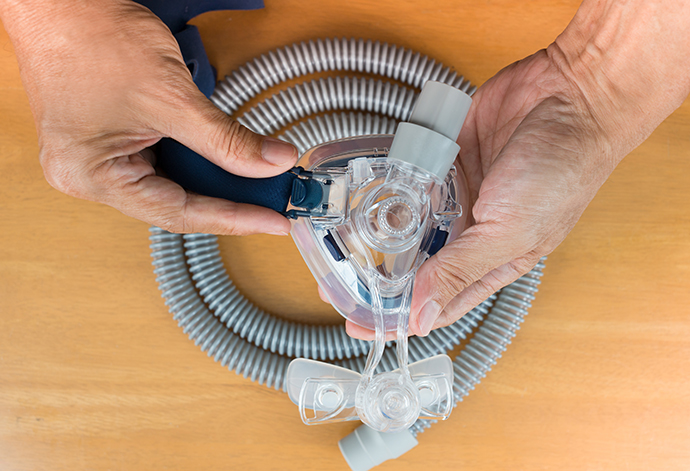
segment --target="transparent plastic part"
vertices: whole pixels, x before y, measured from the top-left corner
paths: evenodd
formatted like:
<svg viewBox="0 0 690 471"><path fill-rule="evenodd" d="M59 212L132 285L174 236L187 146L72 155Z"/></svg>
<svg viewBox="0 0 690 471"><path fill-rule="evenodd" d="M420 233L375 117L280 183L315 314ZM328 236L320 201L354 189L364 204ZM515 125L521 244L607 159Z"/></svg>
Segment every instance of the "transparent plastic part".
<svg viewBox="0 0 690 471"><path fill-rule="evenodd" d="M308 216L293 221L291 234L301 254L325 295L337 311L353 323L371 330L375 329L371 288L375 278L388 281L382 298L385 331L394 332L398 326L398 312L405 281L412 282L417 269L428 256L428 251L439 234L451 234L453 227L464 226L463 205L467 199L464 176L453 168L444 181L412 165L386 158L393 138L390 134L338 140L318 146L306 152L297 164L313 174L311 178L323 184L323 200Z"/></svg>
<svg viewBox="0 0 690 471"><path fill-rule="evenodd" d="M292 235L301 253L325 294L340 313L351 321L375 332L375 338L362 374L337 366L312 360L298 359L291 362L287 376L287 388L291 400L298 405L303 422L309 425L359 419L377 431L394 432L407 429L419 418L446 419L452 410L452 364L449 357L441 355L408 365L408 329L411 295L416 271L440 236L447 236L456 220L462 217L460 186L454 168L444 181L412 164L387 158L387 150L393 136L369 136L331 142L308 151L298 163L309 172L309 178L319 181L323 189L323 200L308 215L293 222ZM375 374L384 351L387 332L396 332L397 370Z"/></svg>

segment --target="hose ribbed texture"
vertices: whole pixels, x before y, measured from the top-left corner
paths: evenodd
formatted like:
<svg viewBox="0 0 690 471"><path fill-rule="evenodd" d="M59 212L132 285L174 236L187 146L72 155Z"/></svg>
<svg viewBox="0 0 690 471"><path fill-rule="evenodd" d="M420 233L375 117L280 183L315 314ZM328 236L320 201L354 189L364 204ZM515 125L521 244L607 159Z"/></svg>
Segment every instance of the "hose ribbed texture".
<svg viewBox="0 0 690 471"><path fill-rule="evenodd" d="M367 354L369 347L368 342L351 338L346 333L343 325L331 326L315 326L286 321L270 315L256 307L240 293L233 284L226 271L218 249L217 237L205 234L192 234L184 236L184 246L192 279L199 295L221 323L234 333L249 342L267 351L292 358L309 358L325 361L361 356Z"/></svg>
<svg viewBox="0 0 690 471"><path fill-rule="evenodd" d="M210 100L230 115L258 94L285 80L316 72L345 71L382 75L403 84L362 77L327 77L290 87L257 104L237 120L257 132L274 135L282 130L281 138L296 145L301 153L320 143L350 136L393 133L397 122L408 117L418 95L417 90L428 80L442 81L473 95L476 88L449 68L417 52L378 42L350 39L324 39L277 49L247 63L218 84ZM302 357L332 362L357 371L363 370L370 343L350 338L342 326L315 326L287 321L271 315L258 308L240 293L229 278L219 251L216 236L205 234L176 235L152 226L150 237L154 272L166 304L183 331L205 352L230 370L274 389L285 390L287 365L294 358ZM465 340L466 344L454 361L454 400L459 403L477 385L504 352L522 323L537 290L544 266L542 260L533 270L486 300L452 325L432 331L426 338L412 337L409 342L409 360L414 362L451 350ZM377 371L391 370L398 366L394 350L388 346ZM419 419L410 430L415 436L435 421ZM299 124L289 127L297 119Z"/></svg>
<svg viewBox="0 0 690 471"><path fill-rule="evenodd" d="M290 359L259 348L236 335L230 330L210 311L196 291L185 258L183 247L183 236L170 233L152 226L150 238L155 276L166 303L178 324L194 343L223 366L245 377L275 389L285 389L286 370Z"/></svg>
<svg viewBox="0 0 690 471"><path fill-rule="evenodd" d="M350 77L331 77L296 85L278 93L259 103L246 113L237 118L238 122L258 133L273 134L291 122L312 114L334 110L359 110L388 115L398 120L406 120L409 116L418 94L414 89L379 80Z"/></svg>
<svg viewBox="0 0 690 471"><path fill-rule="evenodd" d="M527 314L538 288L544 267L545 256L532 270L511 284L500 290L495 302L482 324L476 331L474 335L457 356L453 362L454 372L454 379L453 390L456 407L486 375L496 363L511 342ZM420 419L409 429L415 436L423 431L436 421Z"/></svg>
<svg viewBox="0 0 690 471"><path fill-rule="evenodd" d="M278 137L291 143L296 146L301 154L313 147L324 142L347 137L377 134L394 134L397 121L386 116L350 112L344 113L317 116L289 129L283 134Z"/></svg>
<svg viewBox="0 0 690 471"><path fill-rule="evenodd" d="M380 75L420 89L427 80L439 81L460 89L472 95L476 88L450 68L418 52L376 41L366 40L327 38L275 49L245 64L218 83L211 99L218 107L227 113L231 114L258 94L286 80L313 73L331 71L347 71ZM323 87L320 80L318 89L331 92L332 87ZM389 98L381 101L388 104L396 101ZM287 109L288 114L295 112ZM351 97L357 96L354 92ZM347 108L341 105L340 109Z"/></svg>

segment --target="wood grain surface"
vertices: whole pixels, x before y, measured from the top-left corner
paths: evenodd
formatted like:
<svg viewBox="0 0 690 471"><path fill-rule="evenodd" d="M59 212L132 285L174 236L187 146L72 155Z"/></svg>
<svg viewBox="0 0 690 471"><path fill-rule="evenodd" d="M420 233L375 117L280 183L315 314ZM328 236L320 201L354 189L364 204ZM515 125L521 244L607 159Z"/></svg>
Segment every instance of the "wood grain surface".
<svg viewBox="0 0 690 471"><path fill-rule="evenodd" d="M305 427L285 394L259 386L222 368L190 342L169 315L155 284L148 247L148 226L108 207L64 196L47 185L37 160L36 135L10 43L4 31L0 35L0 470L348 470L335 443L355 427L355 423ZM690 470L690 106L688 102L662 124L648 140L624 160L593 201L573 232L548 260L542 288L522 330L496 367L447 420L419 436L420 445L399 459L380 466L380 470ZM506 65L548 45L570 20L579 4L570 0L505 1L268 1L264 11L208 13L194 20L221 75L275 46L318 37L351 36L386 41L416 49L450 65L479 85ZM319 301L312 278L288 237L222 238L224 258L241 291L264 308L286 318L331 323L341 321L331 308Z"/></svg>

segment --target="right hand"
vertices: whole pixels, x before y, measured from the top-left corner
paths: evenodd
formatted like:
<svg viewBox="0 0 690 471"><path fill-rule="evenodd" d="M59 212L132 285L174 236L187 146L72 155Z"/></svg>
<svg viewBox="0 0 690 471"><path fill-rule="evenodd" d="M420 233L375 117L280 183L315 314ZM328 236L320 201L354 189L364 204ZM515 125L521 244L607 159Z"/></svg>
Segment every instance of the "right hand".
<svg viewBox="0 0 690 471"><path fill-rule="evenodd" d="M571 24L546 51L541 51L502 70L478 90L458 142L462 147L458 161L469 181L471 226L421 266L416 276L410 315L410 332L424 337L433 329L451 324L492 293L526 273L564 239L604 181L624 156L649 136L656 126L686 99L690 90L690 2L635 0L623 3L612 0L584 0ZM374 333L348 322L348 334L370 340Z"/></svg>
<svg viewBox="0 0 690 471"><path fill-rule="evenodd" d="M172 181L156 175L153 152L148 148L164 137L171 137L226 170L247 177L269 177L289 170L297 160L297 150L290 144L255 134L231 119L215 107L196 87L184 62L177 43L168 28L147 8L128 0L104 0L76 3L59 0L0 0L0 14L15 47L23 82L28 95L38 134L41 162L46 179L55 188L70 195L107 204L129 215L172 232L200 232L241 235L260 232L286 235L290 229L289 220L269 209L189 193Z"/></svg>

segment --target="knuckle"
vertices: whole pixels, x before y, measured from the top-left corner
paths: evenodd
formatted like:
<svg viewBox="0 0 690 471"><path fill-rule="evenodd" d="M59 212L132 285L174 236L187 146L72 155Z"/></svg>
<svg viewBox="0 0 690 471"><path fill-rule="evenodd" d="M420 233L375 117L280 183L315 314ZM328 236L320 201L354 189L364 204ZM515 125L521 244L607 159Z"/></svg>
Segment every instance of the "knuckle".
<svg viewBox="0 0 690 471"><path fill-rule="evenodd" d="M175 216L164 216L158 221L157 225L162 229L168 232L173 233L179 233L181 234L186 233L183 221L179 217Z"/></svg>
<svg viewBox="0 0 690 471"><path fill-rule="evenodd" d="M438 328L445 327L455 322L459 319L466 313L460 312L449 303L441 311L434 325L434 328Z"/></svg>
<svg viewBox="0 0 690 471"><path fill-rule="evenodd" d="M250 151L249 144L249 130L238 122L234 120L227 120L227 124L223 126L219 126L215 138L219 149L222 149L225 160L231 163L236 161L247 155Z"/></svg>
<svg viewBox="0 0 690 471"><path fill-rule="evenodd" d="M509 270L501 269L494 270L488 273L474 283L473 290L472 302L477 304L502 288L508 285L521 276L522 275L515 272L512 266L510 266Z"/></svg>
<svg viewBox="0 0 690 471"><path fill-rule="evenodd" d="M194 232L194 225L192 224L187 216L187 201L180 206L181 207L169 209L160 219L159 227L160 227L168 232L183 234Z"/></svg>
<svg viewBox="0 0 690 471"><path fill-rule="evenodd" d="M451 261L446 260L439 263L435 273L437 282L436 293L437 297L445 299L450 299L472 284L476 278L471 275L466 269Z"/></svg>
<svg viewBox="0 0 690 471"><path fill-rule="evenodd" d="M224 209L224 222L222 230L219 226L219 230L226 233L226 235L246 235L250 232L238 230L237 219L238 219L237 208L237 204L230 202L227 203Z"/></svg>
<svg viewBox="0 0 690 471"><path fill-rule="evenodd" d="M188 194L186 201L178 207L170 210L164 215L159 215L156 223L160 228L172 233L177 233L184 234L201 232L225 235L247 235L249 231L238 230L236 223L237 218L236 203L226 201L222 206L212 211L212 214L204 215L198 212L198 203L193 202L194 195Z"/></svg>
<svg viewBox="0 0 690 471"><path fill-rule="evenodd" d="M222 201L220 206L216 210L217 217L204 220L204 224L203 231L223 235L232 235L239 236L251 234L251 231L244 229L244 230L237 224L238 218L237 203L229 201Z"/></svg>
<svg viewBox="0 0 690 471"><path fill-rule="evenodd" d="M69 167L64 160L54 153L42 149L39 154L39 160L41 164L45 178L49 185L59 191L68 195L81 198L87 197L74 172Z"/></svg>
<svg viewBox="0 0 690 471"><path fill-rule="evenodd" d="M545 253L537 250L533 250L518 258L511 263L515 272L518 277L523 275L532 270L541 258Z"/></svg>

